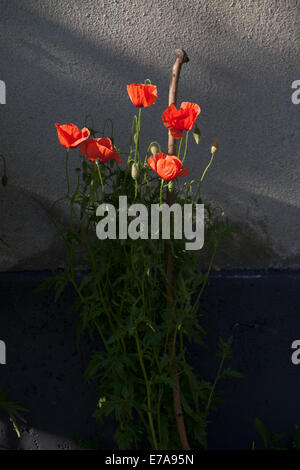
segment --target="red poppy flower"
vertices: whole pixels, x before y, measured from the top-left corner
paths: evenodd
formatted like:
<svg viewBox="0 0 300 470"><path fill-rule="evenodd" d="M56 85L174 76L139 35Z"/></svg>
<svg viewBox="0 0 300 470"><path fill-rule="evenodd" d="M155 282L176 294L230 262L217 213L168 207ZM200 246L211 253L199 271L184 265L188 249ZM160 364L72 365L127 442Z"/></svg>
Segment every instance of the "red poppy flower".
<svg viewBox="0 0 300 470"><path fill-rule="evenodd" d="M192 129L200 112L200 108L197 104L188 102L182 102L179 110L178 111L173 103L163 112L162 119L164 124L170 131L173 137L177 139L183 137L184 130L189 131Z"/></svg>
<svg viewBox="0 0 300 470"><path fill-rule="evenodd" d="M133 104L137 107L147 107L153 104L157 99L157 87L154 85L146 84L134 83L127 86L127 91L130 98Z"/></svg>
<svg viewBox="0 0 300 470"><path fill-rule="evenodd" d="M61 145L67 148L76 148L85 141L89 137L90 133L89 129L85 127L81 130L75 125L70 123L68 124L62 124L55 123L59 140Z"/></svg>
<svg viewBox="0 0 300 470"><path fill-rule="evenodd" d="M178 177L186 176L189 170L186 168L182 168L182 162L176 156L168 155L162 153L158 153L151 156L147 161L148 165L162 178L166 181L171 181Z"/></svg>
<svg viewBox="0 0 300 470"><path fill-rule="evenodd" d="M80 150L83 154L85 156L94 162L98 161L101 163L105 163L110 160L114 160L119 163L121 163L121 159L117 153L116 149L112 143L111 139L107 138L100 138L96 139L88 139L81 145Z"/></svg>

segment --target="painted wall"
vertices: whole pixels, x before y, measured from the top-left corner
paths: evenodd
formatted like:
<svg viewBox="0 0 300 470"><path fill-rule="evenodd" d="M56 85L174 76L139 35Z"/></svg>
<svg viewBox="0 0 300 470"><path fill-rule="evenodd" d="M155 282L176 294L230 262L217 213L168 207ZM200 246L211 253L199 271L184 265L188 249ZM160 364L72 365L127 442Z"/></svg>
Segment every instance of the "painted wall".
<svg viewBox="0 0 300 470"><path fill-rule="evenodd" d="M49 208L54 200L64 194L64 153L57 140L54 122L73 122L82 125L85 114L92 114L98 128L105 117L111 117L115 122L117 145L127 148L130 119L134 111L126 92L126 84L150 78L159 88L159 101L143 113L143 143L156 139L166 146L167 136L161 121L161 114L167 104L168 83L175 48L183 47L191 59L182 70L178 100L198 102L202 109L198 122L202 132L201 145L193 143L187 162L193 176L200 176L208 160L210 144L219 136L221 145L214 167L209 173L203 190L205 200L221 205L240 233L236 235L226 255L219 257L218 267L295 267L300 265L299 231L299 197L300 107L291 103L292 82L300 78L299 64L300 34L300 3L296 0L261 0L155 1L37 0L0 0L0 78L6 85L6 104L0 104L0 151L7 157L9 185L0 189L0 234L8 243L10 247L0 247L0 270L33 268L38 269L62 265L63 248L53 240L54 231L49 218ZM76 169L79 159L77 151L72 154L71 168Z"/></svg>

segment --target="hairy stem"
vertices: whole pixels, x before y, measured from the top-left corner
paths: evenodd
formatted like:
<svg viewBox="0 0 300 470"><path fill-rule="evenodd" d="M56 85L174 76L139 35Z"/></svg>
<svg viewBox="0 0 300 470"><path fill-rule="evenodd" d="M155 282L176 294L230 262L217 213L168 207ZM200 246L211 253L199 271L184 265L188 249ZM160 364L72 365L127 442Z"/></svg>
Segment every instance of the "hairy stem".
<svg viewBox="0 0 300 470"><path fill-rule="evenodd" d="M158 449L157 441L153 423L151 408L151 387L148 378L143 359L142 353L138 336L137 332L136 330L135 335L135 336L138 354L140 363L144 378L146 386L147 396L147 402L148 412L147 410L148 419L152 437L154 449Z"/></svg>
<svg viewBox="0 0 300 470"><path fill-rule="evenodd" d="M204 179L205 175L213 161L215 153L214 151L211 155L211 158L202 175L200 181L200 183L202 183Z"/></svg>
<svg viewBox="0 0 300 470"><path fill-rule="evenodd" d="M98 161L96 161L96 164L98 172L99 180L101 185L102 197L103 199L104 197L104 186L101 172L100 167L100 165Z"/></svg>
<svg viewBox="0 0 300 470"><path fill-rule="evenodd" d="M70 189L69 172L69 149L68 147L66 151L65 168L66 175L67 191L67 195L68 197L70 193Z"/></svg>
<svg viewBox="0 0 300 470"><path fill-rule="evenodd" d="M187 131L186 135L185 144L184 155L182 160L182 164L184 163L187 153L188 140L189 132Z"/></svg>

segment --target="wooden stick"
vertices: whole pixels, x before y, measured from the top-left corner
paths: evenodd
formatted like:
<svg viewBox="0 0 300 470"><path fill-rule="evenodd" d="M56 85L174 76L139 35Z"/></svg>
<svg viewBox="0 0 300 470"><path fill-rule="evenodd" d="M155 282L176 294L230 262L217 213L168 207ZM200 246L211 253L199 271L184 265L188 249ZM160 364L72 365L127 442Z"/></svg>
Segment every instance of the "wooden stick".
<svg viewBox="0 0 300 470"><path fill-rule="evenodd" d="M173 404L177 427L182 449L186 450L190 450L189 443L187 437L184 419L181 401L181 396L178 370L175 362L176 352L176 344L174 344L173 334L173 329L171 326L170 331L169 352L172 358L173 363L172 368L175 382L177 390L173 389ZM182 64L189 61L187 54L181 49L176 49L176 59L173 66L169 89L169 105L174 104L176 105L179 77ZM167 290L167 307L169 308L172 302L172 292L169 286L172 286L173 276L173 265L172 254L169 250L166 242L164 244L167 267L167 277L168 281ZM168 139L168 154L172 155L176 155L176 141L169 130ZM168 205L172 205L174 201L172 192L167 188L167 201ZM170 315L170 323L173 324L173 313L171 310Z"/></svg>
<svg viewBox="0 0 300 470"><path fill-rule="evenodd" d="M183 63L188 63L189 59L185 51L181 49L177 49L175 52L176 54L176 58L175 62L173 66L171 78L169 88L169 106L174 103L176 106L177 98L177 94L179 78L180 73L181 69ZM168 155L176 155L176 139L172 136L169 130L168 145Z"/></svg>

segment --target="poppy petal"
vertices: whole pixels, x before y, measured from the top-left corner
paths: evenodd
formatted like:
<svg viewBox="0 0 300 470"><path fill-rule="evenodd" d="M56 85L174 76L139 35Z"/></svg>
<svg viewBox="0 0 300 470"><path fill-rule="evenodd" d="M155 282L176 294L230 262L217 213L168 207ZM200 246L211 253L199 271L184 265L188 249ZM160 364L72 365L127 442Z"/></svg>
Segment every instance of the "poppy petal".
<svg viewBox="0 0 300 470"><path fill-rule="evenodd" d="M157 96L157 88L155 85L135 83L131 83L133 84L127 85L127 90L129 97L133 104L137 107L147 107L155 103Z"/></svg>
<svg viewBox="0 0 300 470"><path fill-rule="evenodd" d="M173 137L177 139L183 137L184 130L189 131L192 129L201 110L199 106L195 103L183 102L179 110L178 111L173 103L163 112L162 119L164 124L170 131Z"/></svg>
<svg viewBox="0 0 300 470"><path fill-rule="evenodd" d="M179 177L183 177L187 175L189 173L189 169L187 168L182 168L179 172L177 176Z"/></svg>
<svg viewBox="0 0 300 470"><path fill-rule="evenodd" d="M182 169L182 163L179 158L173 155L169 155L162 153L158 153L148 158L150 159L147 160L148 165L163 179L166 181L170 181L174 179L179 176L184 176L188 173L188 169Z"/></svg>
<svg viewBox="0 0 300 470"><path fill-rule="evenodd" d="M161 158L162 158L161 156L165 154L160 153L156 153L158 154L152 155L152 156L148 158L147 162L150 167L155 171L156 171L156 169L157 161Z"/></svg>
<svg viewBox="0 0 300 470"><path fill-rule="evenodd" d="M117 153L116 149L113 145L111 139L107 138L99 138L97 139L89 139L82 144L80 149L84 156L88 157L92 161L98 161L101 163L105 163L110 160L114 160L121 164L121 159Z"/></svg>
<svg viewBox="0 0 300 470"><path fill-rule="evenodd" d="M89 137L90 133L89 129L86 127L80 130L77 126L71 123L66 124L62 124L54 123L57 130L58 138L62 146L69 148L76 148Z"/></svg>

